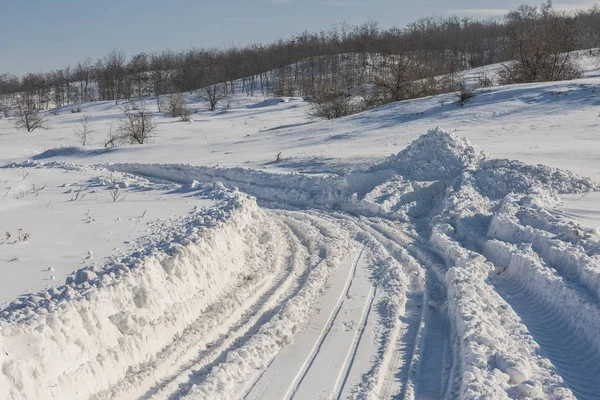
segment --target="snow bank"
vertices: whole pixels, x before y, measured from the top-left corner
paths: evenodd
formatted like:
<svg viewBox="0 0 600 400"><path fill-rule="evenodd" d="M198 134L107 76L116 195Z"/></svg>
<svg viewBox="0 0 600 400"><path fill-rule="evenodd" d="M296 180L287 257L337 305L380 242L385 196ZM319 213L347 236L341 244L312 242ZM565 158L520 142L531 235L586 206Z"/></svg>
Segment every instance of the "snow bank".
<svg viewBox="0 0 600 400"><path fill-rule="evenodd" d="M92 267L80 270L64 285L14 302L2 311L0 323L0 366L0 397L6 399L27 399L85 398L94 393L107 389L124 375L128 369L152 357L202 314L206 307L230 288L235 281L253 273L257 279L268 270L268 266L284 246L285 242L272 219L256 206L255 202L242 194L229 192L222 188L215 188L215 197L219 202L216 208L196 211L176 221L142 247L148 251L130 254L103 267Z"/></svg>
<svg viewBox="0 0 600 400"><path fill-rule="evenodd" d="M484 393L492 399L535 397L555 398L575 398L568 387L548 360L540 356L540 347L528 332L520 317L501 295L507 282L495 277L508 269L512 276L527 280L531 291L566 314L570 311L573 317L564 319L595 348L595 340L590 333L597 330L598 309L587 301L580 288L571 289L558 277L542 267L536 254L516 247L511 244L531 243L548 262L569 270L578 284L597 293L597 268L588 256L571 244L557 239L549 232L522 225L517 215L527 209L552 205L559 201L557 195L563 193L577 193L598 189L598 185L586 178L580 178L570 173L543 166L530 166L514 161L492 159L473 150L461 139L452 138L451 144L446 144L443 153L457 169L451 174L434 164L418 176L430 179L447 178L445 195L437 203L437 210L430 220L430 243L449 268L445 278L448 295L448 312L459 341L461 383L457 395L462 399L477 399ZM562 287L559 301L554 295ZM555 304L562 301L562 306Z"/></svg>
<svg viewBox="0 0 600 400"><path fill-rule="evenodd" d="M436 128L381 165L343 175L272 174L248 169L165 164L113 164L102 166L109 170L144 176L151 180L177 182L192 191L202 187L218 201L218 208L195 211L139 243L140 250L106 265L79 270L64 286L16 301L0 314L0 365L0 395L8 399L83 397L108 389L125 375L127 370L150 359L200 316L208 306L227 294L238 280L268 275L292 241L306 241L311 265L296 291L258 331L231 351L196 385L189 388L188 398L234 397L237 383L263 367L290 340L296 330L309 318L311 305L325 286L327 278L349 249L349 239L303 214L298 219L263 211L253 200L233 189L253 195L263 204L287 208L307 208L345 211L349 214L399 220L411 227L446 265L431 272L446 286L448 317L453 333L454 364L448 394L461 399L574 398L550 361L540 355L540 348L506 297L508 281L498 275L531 277L530 291L566 316L570 329L596 347L599 313L586 296L600 298L600 275L592 239L576 236L577 228L561 227L545 215L544 208L556 204L560 193L580 193L600 188L593 181L553 168L494 159L466 141ZM425 270L398 238L373 231L365 220L345 229L362 231L376 259L373 270L379 288L384 291L381 307L385 330L392 342L399 334L399 319L408 292L424 292ZM364 396L376 388L389 360L383 357L376 360L358 392ZM564 305L558 305L551 295L563 286ZM383 341L382 354L396 344ZM565 315L576 309L579 321ZM213 188L197 182L216 183Z"/></svg>
<svg viewBox="0 0 600 400"><path fill-rule="evenodd" d="M450 267L444 280L448 291L448 312L459 341L460 367L461 381L459 391L459 399L480 399L483 392L491 399L502 399L544 396L551 399L575 399L548 362L538 355L539 351L536 345L522 333L526 331L519 318L510 307L494 290L487 282L488 275L494 271L494 265L487 263L483 256L465 249L455 242L447 234L452 228L441 226L432 233L431 241Z"/></svg>
<svg viewBox="0 0 600 400"><path fill-rule="evenodd" d="M530 243L532 247L546 263L554 268L566 279L576 282L598 301L600 301L600 258L588 255L584 248L579 241L584 239L574 234L561 237L547 230L538 229L527 225L522 225L517 215L527 211L529 207L521 207L514 201L504 205L499 213L492 218L489 228L488 237L494 239L499 239L512 244ZM594 244L592 240L587 240L585 244L590 248L597 252L598 243ZM582 231L582 229L571 225L573 231ZM577 241L573 243L574 237Z"/></svg>

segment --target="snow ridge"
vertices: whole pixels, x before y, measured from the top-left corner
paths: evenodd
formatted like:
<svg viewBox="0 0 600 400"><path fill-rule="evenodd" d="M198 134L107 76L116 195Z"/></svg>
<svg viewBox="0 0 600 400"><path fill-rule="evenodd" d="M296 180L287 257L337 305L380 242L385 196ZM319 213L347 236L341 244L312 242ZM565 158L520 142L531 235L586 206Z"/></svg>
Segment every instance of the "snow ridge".
<svg viewBox="0 0 600 400"><path fill-rule="evenodd" d="M599 318L600 279L597 243L579 227L561 224L547 210L559 203L559 195L600 190L595 182L555 168L492 158L465 140L435 128L384 163L344 175L273 174L248 169L166 164L109 164L96 167L153 181L181 184L181 190L200 191L216 201L216 206L173 219L167 230L139 240L139 250L104 266L79 270L63 286L13 302L0 315L0 394L8 399L80 397L105 398L151 395L187 399L261 397L270 389L288 398L296 393L316 397L384 398L509 399L535 398L556 399L591 399L600 389L596 376L600 361ZM314 340L306 331L322 293L330 290L328 281L346 258L360 251L344 282L332 295L338 307L324 321ZM323 382L324 388L309 387L296 377L316 378L310 367L322 361L318 350L335 341L336 334L347 344L332 382ZM303 332L304 358L285 352ZM204 315L232 329L225 332L202 324ZM177 354L184 354L178 376L163 366L178 360ZM565 351L573 343L585 343L583 356ZM340 314L359 314L358 325L341 320ZM291 371L276 370L283 358L289 359ZM44 163L26 163L19 167L44 168ZM539 323L530 308L547 317ZM239 309L226 301L232 294Z"/></svg>

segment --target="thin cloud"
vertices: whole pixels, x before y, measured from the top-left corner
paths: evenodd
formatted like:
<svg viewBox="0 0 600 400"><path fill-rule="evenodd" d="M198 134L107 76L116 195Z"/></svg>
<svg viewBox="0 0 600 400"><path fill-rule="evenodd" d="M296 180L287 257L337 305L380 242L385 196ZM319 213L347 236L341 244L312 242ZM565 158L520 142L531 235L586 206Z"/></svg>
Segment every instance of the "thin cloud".
<svg viewBox="0 0 600 400"><path fill-rule="evenodd" d="M349 7L357 5L358 4L353 2L347 1L335 1L333 2L314 2L317 3L321 3L327 5L331 7Z"/></svg>
<svg viewBox="0 0 600 400"><path fill-rule="evenodd" d="M463 14L481 16L502 16L508 13L511 10L503 9L456 9L451 11L452 13L459 14Z"/></svg>
<svg viewBox="0 0 600 400"><path fill-rule="evenodd" d="M592 8L596 3L579 3L575 4L559 3L553 3L553 8L560 11L569 11L586 10Z"/></svg>
<svg viewBox="0 0 600 400"><path fill-rule="evenodd" d="M302 3L306 3L317 4L332 7L350 7L355 6L361 4L361 2L351 1L336 0L332 1L324 0L315 0L311 1L306 1ZM268 0L265 2L272 4L282 5L291 4L298 4L301 2L298 0Z"/></svg>
<svg viewBox="0 0 600 400"><path fill-rule="evenodd" d="M262 21L266 20L264 18L250 17L224 17L226 18L221 18L220 21L225 21L244 22L251 22Z"/></svg>

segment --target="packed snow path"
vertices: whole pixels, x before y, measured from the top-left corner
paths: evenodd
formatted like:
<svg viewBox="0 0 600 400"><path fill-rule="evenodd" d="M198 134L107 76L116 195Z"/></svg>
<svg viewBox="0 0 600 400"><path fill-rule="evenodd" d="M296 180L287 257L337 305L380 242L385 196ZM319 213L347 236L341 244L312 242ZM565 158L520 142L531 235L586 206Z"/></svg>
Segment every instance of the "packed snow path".
<svg viewBox="0 0 600 400"><path fill-rule="evenodd" d="M346 175L279 175L251 170L156 164L102 164L103 169L162 183L169 182L213 200L216 206L184 215L144 242L145 254L126 255L101 268L93 267L79 271L65 285L13 302L1 313L0 397L13 400L30 398L151 399L478 399L595 399L600 391L600 245L586 229L561 219L554 210L561 194L586 193L600 189L592 181L552 168L494 159L463 140L435 129L381 165ZM42 168L58 166L29 163L6 168Z"/></svg>

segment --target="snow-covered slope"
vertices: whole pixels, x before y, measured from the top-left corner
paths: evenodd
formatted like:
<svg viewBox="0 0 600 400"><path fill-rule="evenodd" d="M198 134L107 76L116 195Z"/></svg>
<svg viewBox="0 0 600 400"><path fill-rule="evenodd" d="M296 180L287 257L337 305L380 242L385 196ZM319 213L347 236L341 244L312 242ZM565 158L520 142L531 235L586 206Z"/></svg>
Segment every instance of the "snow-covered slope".
<svg viewBox="0 0 600 400"><path fill-rule="evenodd" d="M598 237L600 159L598 155L596 93L600 77L570 82L508 86L482 90L462 108L451 103L452 95L398 103L336 121L318 122L306 120L306 103L300 99L272 100L237 97L217 113L198 112L190 125L159 116L159 134L153 144L105 150L97 146L77 147L72 130L78 116L66 113L53 118L50 132L15 132L10 121L0 120L0 159L7 163L0 170L0 228L13 233L0 247L1 300L7 301L0 314L0 398L12 399L293 399L524 399L595 399L600 391L600 306L600 243ZM91 115L97 143L119 112L112 103L93 103L81 107Z"/></svg>

